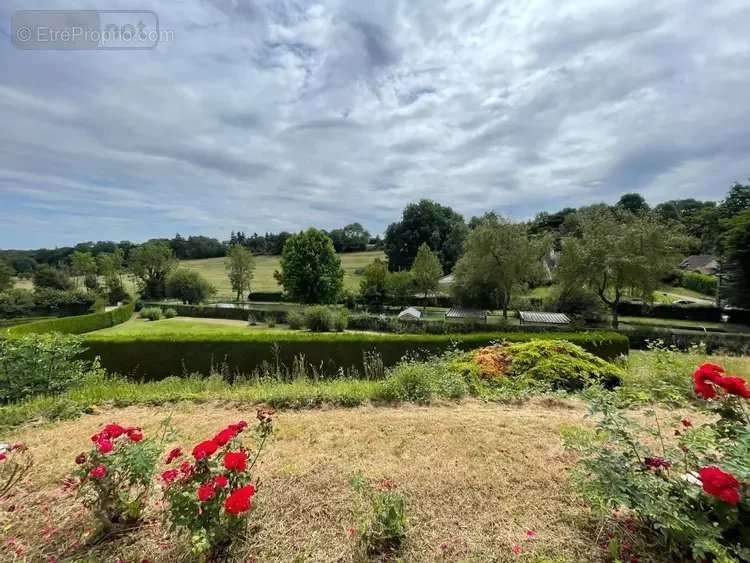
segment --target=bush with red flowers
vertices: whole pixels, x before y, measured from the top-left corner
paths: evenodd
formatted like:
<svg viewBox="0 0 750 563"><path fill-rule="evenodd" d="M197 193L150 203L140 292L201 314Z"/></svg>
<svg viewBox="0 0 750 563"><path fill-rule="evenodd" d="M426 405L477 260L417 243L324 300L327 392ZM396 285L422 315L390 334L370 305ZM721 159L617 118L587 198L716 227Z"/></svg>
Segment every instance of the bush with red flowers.
<svg viewBox="0 0 750 563"><path fill-rule="evenodd" d="M193 551L199 558L210 561L223 560L229 551L234 540L242 534L253 506L257 483L253 483L252 471L271 432L274 412L270 409L259 409L258 414L259 423L257 428L255 449L250 449L244 445L242 438L248 425L243 420L219 430L214 437L200 442L185 454L179 447L170 451L165 460L167 467L160 476L168 506L167 518L170 528L189 534Z"/></svg>
<svg viewBox="0 0 750 563"><path fill-rule="evenodd" d="M145 438L141 429L134 427L125 427L115 423L109 423L91 437L92 446L89 451L78 454L75 459L76 474L80 481L79 496L86 506L90 508L99 521L101 526L97 533L108 532L112 527L125 528L132 526L140 520L148 498L161 449L160 442Z"/></svg>
<svg viewBox="0 0 750 563"><path fill-rule="evenodd" d="M601 515L611 515L613 510L626 511L641 524L641 529L660 541L664 550L675 560L683 560L687 555L697 560L724 561L750 561L750 390L745 379L727 374L720 365L704 364L696 369L693 378L695 396L701 400L701 409L707 422L703 424L676 416L670 421L653 411L646 412L648 423L637 422L617 407L617 400L608 392L592 393L591 412L598 416L596 432L572 429L565 431L566 446L578 452L581 457L573 476L581 492Z"/></svg>

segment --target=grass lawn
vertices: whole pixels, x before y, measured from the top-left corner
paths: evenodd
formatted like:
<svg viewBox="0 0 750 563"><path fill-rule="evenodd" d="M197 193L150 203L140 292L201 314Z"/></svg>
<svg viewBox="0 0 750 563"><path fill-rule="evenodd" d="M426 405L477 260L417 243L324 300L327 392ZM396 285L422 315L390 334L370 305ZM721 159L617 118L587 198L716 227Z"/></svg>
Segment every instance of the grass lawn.
<svg viewBox="0 0 750 563"><path fill-rule="evenodd" d="M373 480L392 479L408 501L408 534L401 560L418 562L449 561L517 561L511 546L521 545L523 561L554 562L605 561L605 554L596 546L596 528L568 482L567 471L573 460L563 450L560 435L562 426L584 423L585 408L577 401L535 401L517 407L475 402L426 407L335 409L279 413L275 434L256 472L261 482L249 533L241 539L237 561L356 561L353 543L346 530L357 523L353 511L358 502L349 482L357 472ZM253 419L254 410L211 403L198 405L180 404L169 410L151 407L100 410L76 420L22 429L8 437L27 443L35 458L35 469L21 487L14 512L2 511L4 537L22 550L24 561L42 561L53 555L65 560L170 562L187 560L186 539L176 539L164 527L156 511L160 495L156 491L144 523L139 529L90 548L82 545L82 538L95 524L74 497L60 485L74 468L73 457L90 447L89 437L94 430L111 421L142 426L147 435L156 433L160 421L169 413L179 434L176 442L189 447L239 418ZM534 530L538 535L535 541L526 541L526 530Z"/></svg>
<svg viewBox="0 0 750 563"><path fill-rule="evenodd" d="M125 334L132 335L155 334L170 334L215 332L220 331L224 333L244 333L254 330L271 330L266 324L260 323L252 327L245 321L222 319L196 319L188 317L176 317L171 319L164 319L156 321L149 321L144 319L136 318L119 325L96 331L89 334ZM286 325L277 325L278 328L287 328Z"/></svg>
<svg viewBox="0 0 750 563"><path fill-rule="evenodd" d="M224 262L225 258L213 258L209 259L181 261L179 266L201 272L217 289L217 298L234 298L226 273ZM252 291L267 292L273 292L282 290L273 277L273 272L280 269L280 256L257 256L254 276L251 286ZM386 259L383 251L371 251L369 252L346 253L340 255L345 274L344 283L345 287L352 290L358 290L361 277L354 272L358 269L362 268L377 258Z"/></svg>

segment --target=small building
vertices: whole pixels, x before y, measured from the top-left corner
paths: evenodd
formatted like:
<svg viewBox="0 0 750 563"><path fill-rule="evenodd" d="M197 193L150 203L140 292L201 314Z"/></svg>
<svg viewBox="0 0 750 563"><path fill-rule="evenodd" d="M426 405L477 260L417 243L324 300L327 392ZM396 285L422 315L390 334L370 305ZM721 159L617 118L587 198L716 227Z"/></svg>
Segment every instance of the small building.
<svg viewBox="0 0 750 563"><path fill-rule="evenodd" d="M450 289L454 283L454 276L452 273L442 277L438 281L438 285L440 289L446 291Z"/></svg>
<svg viewBox="0 0 750 563"><path fill-rule="evenodd" d="M680 265L680 269L691 272L695 272L707 275L714 275L718 274L720 267L718 260L715 256L709 255L692 255L685 259Z"/></svg>
<svg viewBox="0 0 750 563"><path fill-rule="evenodd" d="M460 307L451 307L445 314L445 320L459 320L468 319L477 321L480 320L487 321L487 312L473 309L468 309Z"/></svg>
<svg viewBox="0 0 750 563"><path fill-rule="evenodd" d="M398 313L398 320L420 320L422 316L422 312L416 308L410 307Z"/></svg>
<svg viewBox="0 0 750 563"><path fill-rule="evenodd" d="M535 312L531 311L520 311L519 316L521 324L546 324L561 325L570 324L570 320L568 316L562 313Z"/></svg>

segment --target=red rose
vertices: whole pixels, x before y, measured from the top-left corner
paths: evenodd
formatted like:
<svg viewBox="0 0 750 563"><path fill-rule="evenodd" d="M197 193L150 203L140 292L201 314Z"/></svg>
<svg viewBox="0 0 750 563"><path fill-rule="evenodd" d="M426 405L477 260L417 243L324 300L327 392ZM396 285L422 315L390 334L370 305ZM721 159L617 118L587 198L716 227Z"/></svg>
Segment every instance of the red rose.
<svg viewBox="0 0 750 563"><path fill-rule="evenodd" d="M228 484L228 479L226 476L222 475L217 475L219 476L214 477L213 482L216 487L223 488L227 486Z"/></svg>
<svg viewBox="0 0 750 563"><path fill-rule="evenodd" d="M644 466L646 470L653 469L658 469L663 468L667 469L671 467L672 463L660 457L646 457L644 460Z"/></svg>
<svg viewBox="0 0 750 563"><path fill-rule="evenodd" d="M81 465L85 463L87 459L87 457L85 453L80 453L75 459L75 463L79 465Z"/></svg>
<svg viewBox="0 0 750 563"><path fill-rule="evenodd" d="M210 456L216 452L219 446L214 440L206 440L196 445L193 450L192 453L196 460L200 460Z"/></svg>
<svg viewBox="0 0 750 563"><path fill-rule="evenodd" d="M236 437L239 431L232 426L231 426L224 429L217 434L213 439L219 446L224 446Z"/></svg>
<svg viewBox="0 0 750 563"><path fill-rule="evenodd" d="M682 427L688 428L693 426L692 422L687 418L683 418L680 423L684 426Z"/></svg>
<svg viewBox="0 0 750 563"><path fill-rule="evenodd" d="M189 462L185 461L180 466L180 472L186 477L191 475L193 471L193 467Z"/></svg>
<svg viewBox="0 0 750 563"><path fill-rule="evenodd" d="M161 478L164 482L168 484L175 480L176 479L178 475L178 471L175 469L165 470L161 475Z"/></svg>
<svg viewBox="0 0 750 563"><path fill-rule="evenodd" d="M224 466L227 470L241 472L245 470L247 465L247 455L245 451L230 452L225 453L224 460Z"/></svg>
<svg viewBox="0 0 750 563"><path fill-rule="evenodd" d="M224 505L225 511L229 514L238 515L251 509L251 500L255 493L255 487L252 485L247 485L233 491L226 499Z"/></svg>
<svg viewBox="0 0 750 563"><path fill-rule="evenodd" d="M182 452L181 448L178 447L173 449L169 452L167 457L165 461L166 464L169 464L176 459L182 456Z"/></svg>
<svg viewBox="0 0 750 563"><path fill-rule="evenodd" d="M103 478L107 473L107 466L100 464L92 469L89 474L91 478L99 479Z"/></svg>
<svg viewBox="0 0 750 563"><path fill-rule="evenodd" d="M726 392L730 394L745 398L750 398L750 389L747 388L745 379L738 377L723 377L717 384Z"/></svg>
<svg viewBox="0 0 750 563"><path fill-rule="evenodd" d="M0 452L0 461L5 461L7 458L7 454L4 452Z"/></svg>
<svg viewBox="0 0 750 563"><path fill-rule="evenodd" d="M717 396L716 391L712 384L717 384L723 377L724 371L722 367L715 364L705 363L700 366L694 373L695 394L705 399L711 399Z"/></svg>
<svg viewBox="0 0 750 563"><path fill-rule="evenodd" d="M122 435L126 433L126 429L118 424L112 423L105 426L101 432L110 438L115 439Z"/></svg>
<svg viewBox="0 0 750 563"><path fill-rule="evenodd" d="M131 441L136 443L141 441L143 438L143 434L141 430L136 428L132 428L134 429L128 429L127 434L127 435Z"/></svg>
<svg viewBox="0 0 750 563"><path fill-rule="evenodd" d="M206 502L214 497L216 492L215 488L213 483L204 483L198 488L197 493L198 498L202 502Z"/></svg>
<svg viewBox="0 0 750 563"><path fill-rule="evenodd" d="M106 454L112 451L113 445L111 441L105 437L101 437L96 443L97 448L100 453Z"/></svg>
<svg viewBox="0 0 750 563"><path fill-rule="evenodd" d="M698 473L702 482L703 491L731 505L736 505L740 500L740 484L734 476L714 466L703 467Z"/></svg>

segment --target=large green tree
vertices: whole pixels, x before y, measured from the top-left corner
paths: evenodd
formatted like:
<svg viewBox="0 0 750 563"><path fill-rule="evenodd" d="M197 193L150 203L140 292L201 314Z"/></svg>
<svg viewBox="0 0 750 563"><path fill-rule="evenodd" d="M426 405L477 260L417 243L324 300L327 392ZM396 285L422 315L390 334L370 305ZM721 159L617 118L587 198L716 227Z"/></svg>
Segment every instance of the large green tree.
<svg viewBox="0 0 750 563"><path fill-rule="evenodd" d="M387 278L389 273L386 263L380 259L376 259L366 266L363 271L363 276L360 285L360 295L364 302L369 306L378 309L382 307L386 300L387 296Z"/></svg>
<svg viewBox="0 0 750 563"><path fill-rule="evenodd" d="M311 228L292 236L286 240L281 258L281 271L275 274L277 279L292 300L304 303L335 303L342 291L344 273L330 237L322 230Z"/></svg>
<svg viewBox="0 0 750 563"><path fill-rule="evenodd" d="M93 255L89 252L76 251L69 257L71 275L76 276L75 281L76 286L78 286L80 280L93 275L95 276L97 271L97 262Z"/></svg>
<svg viewBox="0 0 750 563"><path fill-rule="evenodd" d="M739 307L750 308L750 208L727 220L724 224L727 230L723 240L723 246L725 253L724 259L725 281L723 292L733 306Z"/></svg>
<svg viewBox="0 0 750 563"><path fill-rule="evenodd" d="M425 243L437 254L444 271L451 271L461 254L468 229L462 216L450 208L429 200L421 200L420 202L409 204L405 209L400 222L391 224L387 229L385 236L384 247L390 270L395 271L410 269L420 246Z"/></svg>
<svg viewBox="0 0 750 563"><path fill-rule="evenodd" d="M563 286L583 286L595 292L611 311L612 327L618 328L618 307L626 291L635 291L640 297L649 300L663 277L670 273L679 261L681 253L687 242L687 238L673 226L666 225L651 214L634 215L630 213L623 215L601 209L596 209L579 215L578 236L572 236L563 240L563 250L557 275Z"/></svg>
<svg viewBox="0 0 750 563"><path fill-rule="evenodd" d="M359 223L352 223L340 229L334 229L329 234L333 242L335 248L337 252L347 252L362 251L366 250L370 237L369 232Z"/></svg>
<svg viewBox="0 0 750 563"><path fill-rule="evenodd" d="M730 190L726 198L721 203L719 208L722 218L728 219L750 208L750 185L746 185L735 183Z"/></svg>
<svg viewBox="0 0 750 563"><path fill-rule="evenodd" d="M33 283L35 288L47 288L63 290L68 290L72 288L73 284L68 275L64 270L47 265L42 265L33 273Z"/></svg>
<svg viewBox="0 0 750 563"><path fill-rule="evenodd" d="M389 272L385 280L386 286L386 293L388 302L401 307L406 306L411 302L415 292L414 280L410 271L400 271L396 272Z"/></svg>
<svg viewBox="0 0 750 563"><path fill-rule="evenodd" d="M616 206L628 212L636 214L649 211L649 206L644 197L638 193L626 193L621 196Z"/></svg>
<svg viewBox="0 0 750 563"><path fill-rule="evenodd" d="M236 293L236 300L240 300L245 293L250 290L251 282L254 274L255 262L252 252L245 247L237 244L231 247L228 252L225 266L231 287Z"/></svg>
<svg viewBox="0 0 750 563"><path fill-rule="evenodd" d="M443 270L440 262L437 256L425 242L418 249L417 253L410 271L415 289L424 295L425 299L437 290L439 281L443 274Z"/></svg>
<svg viewBox="0 0 750 563"><path fill-rule="evenodd" d="M454 272L453 294L459 302L466 305L502 308L505 318L515 292L525 285L541 277L543 256L549 251L550 243L549 238L530 237L526 224L514 223L488 213L471 232L465 244L465 252L459 261Z"/></svg>
<svg viewBox="0 0 750 563"><path fill-rule="evenodd" d="M168 242L162 241L150 241L130 250L128 263L130 271L138 280L142 298L147 299L162 299L166 293L165 283L168 275L177 265L177 261Z"/></svg>
<svg viewBox="0 0 750 563"><path fill-rule="evenodd" d="M191 304L197 304L205 301L217 291L205 278L196 271L183 268L178 268L169 274L166 279L165 288L167 297L179 299L184 303Z"/></svg>

